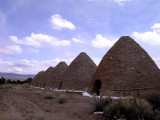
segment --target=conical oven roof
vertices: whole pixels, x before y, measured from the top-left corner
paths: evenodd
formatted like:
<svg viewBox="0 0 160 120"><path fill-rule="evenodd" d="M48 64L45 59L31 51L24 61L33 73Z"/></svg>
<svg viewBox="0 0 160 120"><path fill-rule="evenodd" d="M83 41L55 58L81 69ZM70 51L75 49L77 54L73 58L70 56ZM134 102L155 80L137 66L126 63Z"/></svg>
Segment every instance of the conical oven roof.
<svg viewBox="0 0 160 120"><path fill-rule="evenodd" d="M81 53L74 59L65 72L62 79L62 89L71 89L84 90L87 86L88 88L88 84L93 74L94 73L97 66L96 65L92 60L86 53L83 52Z"/></svg>
<svg viewBox="0 0 160 120"><path fill-rule="evenodd" d="M44 76L45 74L44 73L46 72L43 71L41 71L38 73L37 74L33 79L31 85L35 86L39 86L41 84L39 84L41 80Z"/></svg>
<svg viewBox="0 0 160 120"><path fill-rule="evenodd" d="M59 89L61 85L60 86L61 82L61 79L63 75L63 74L67 68L68 66L65 62L61 62L57 65L56 65L51 74L48 75L46 86L48 88L58 88Z"/></svg>
<svg viewBox="0 0 160 120"><path fill-rule="evenodd" d="M150 56L148 54L138 43L128 36L122 36L105 55L97 68L95 73L92 78L89 87L89 91L93 93L97 91L97 87L95 84L98 79L101 83L101 87L99 88L103 91L107 90L114 91L115 94L117 90L117 95L123 92L124 95L130 95L130 94L129 90L133 91L135 88L135 90L156 89L160 86L160 74L159 70L157 66Z"/></svg>

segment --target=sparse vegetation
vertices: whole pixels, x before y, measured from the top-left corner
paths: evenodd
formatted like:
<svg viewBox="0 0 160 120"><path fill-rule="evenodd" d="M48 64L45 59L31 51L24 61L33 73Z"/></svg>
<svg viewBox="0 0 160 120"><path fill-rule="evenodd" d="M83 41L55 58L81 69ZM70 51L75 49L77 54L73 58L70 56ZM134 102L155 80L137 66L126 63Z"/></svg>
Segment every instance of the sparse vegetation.
<svg viewBox="0 0 160 120"><path fill-rule="evenodd" d="M4 83L11 84L23 84L27 83L30 84L32 80L32 78L28 78L25 80L13 80L9 79L7 80L3 77L1 77L0 82L0 84L6 84Z"/></svg>
<svg viewBox="0 0 160 120"><path fill-rule="evenodd" d="M144 94L140 97L148 101L153 107L153 109L160 109L160 94L158 93L151 93L153 94L149 93L151 94Z"/></svg>
<svg viewBox="0 0 160 120"><path fill-rule="evenodd" d="M55 99L55 97L54 97L52 92L46 92L44 96L44 99Z"/></svg>
<svg viewBox="0 0 160 120"><path fill-rule="evenodd" d="M45 120L45 114L42 112L38 112L40 113L36 113L33 119L34 120Z"/></svg>
<svg viewBox="0 0 160 120"><path fill-rule="evenodd" d="M87 86L84 90L86 93L88 91L88 87Z"/></svg>
<svg viewBox="0 0 160 120"><path fill-rule="evenodd" d="M143 99L138 99L131 97L130 98L124 99L114 100L109 104L105 107L104 112L104 116L108 118L126 118L128 120L154 120L155 118L155 117L152 107L149 102Z"/></svg>
<svg viewBox="0 0 160 120"><path fill-rule="evenodd" d="M68 96L67 96L63 94L61 94L58 98L58 103L63 104L69 101L67 100L69 99Z"/></svg>
<svg viewBox="0 0 160 120"><path fill-rule="evenodd" d="M11 79L8 79L7 82L7 84L10 84L12 82Z"/></svg>
<svg viewBox="0 0 160 120"><path fill-rule="evenodd" d="M92 102L93 106L93 110L94 112L98 112L103 111L107 104L108 106L109 102L110 104L112 100L110 97L104 98L101 97L100 99L95 97L93 97Z"/></svg>
<svg viewBox="0 0 160 120"><path fill-rule="evenodd" d="M19 114L13 113L6 113L8 114L4 114L0 116L0 120L22 120L21 116Z"/></svg>
<svg viewBox="0 0 160 120"><path fill-rule="evenodd" d="M160 94L144 94L144 95L138 98L130 97L125 97L118 99L111 99L111 97L104 97L101 95L99 99L95 94L92 99L93 108L91 108L92 110L92 112L104 112L103 116L109 120L116 119L120 119L120 118L128 120L160 120ZM72 101L72 99L73 95L68 94L64 92L63 94L61 93L57 93L48 89L40 90L42 89L36 89L32 88L32 92L34 92L41 96L37 96L37 98L42 99L56 99L52 101L48 100L41 100L46 102L45 103L57 102L60 104L68 103L63 106L65 107L71 105L75 106L77 103L76 104L72 104L72 102L71 102L67 103L70 97L71 101ZM2 87L1 91L6 91L4 88L14 88L12 89L7 89L8 92L9 90L13 90L15 96L16 95L20 95L19 91L23 89L20 88L25 88L22 90L26 90L30 88L29 85L29 84L20 85L16 85L6 84L7 85L0 86L1 89ZM21 120L20 116L16 114L2 114L4 115L0 115L0 120ZM44 113L36 113L34 116L34 113L31 119L34 120L42 120L46 119ZM48 108L48 106L42 110L48 113L50 113L52 112L52 108ZM12 93L11 91L9 92L9 94ZM2 96L1 98L6 98ZM58 105L56 104L55 104L56 106Z"/></svg>
<svg viewBox="0 0 160 120"><path fill-rule="evenodd" d="M155 116L155 120L160 120L160 110L156 109L154 111Z"/></svg>
<svg viewBox="0 0 160 120"><path fill-rule="evenodd" d="M8 79L7 82L7 84L17 84L17 81L16 80L12 80Z"/></svg>
<svg viewBox="0 0 160 120"><path fill-rule="evenodd" d="M0 80L0 85L5 84L6 80L4 77L1 77Z"/></svg>
<svg viewBox="0 0 160 120"><path fill-rule="evenodd" d="M22 84L24 83L20 80L17 80L17 84Z"/></svg>
<svg viewBox="0 0 160 120"><path fill-rule="evenodd" d="M156 94L146 94L142 96L139 98L130 97L122 98L114 100L113 100L110 98L103 98L101 95L98 99L95 95L92 100L93 107L93 111L96 112L104 112L104 116L108 119L119 119L136 120L160 120L160 94L154 93Z"/></svg>
<svg viewBox="0 0 160 120"><path fill-rule="evenodd" d="M0 86L0 89L9 89L13 87L10 85L2 85L4 86Z"/></svg>
<svg viewBox="0 0 160 120"><path fill-rule="evenodd" d="M43 95L42 91L40 90L35 90L33 91L37 94L35 95Z"/></svg>
<svg viewBox="0 0 160 120"><path fill-rule="evenodd" d="M31 84L32 80L32 78L28 78L23 82L30 84Z"/></svg>

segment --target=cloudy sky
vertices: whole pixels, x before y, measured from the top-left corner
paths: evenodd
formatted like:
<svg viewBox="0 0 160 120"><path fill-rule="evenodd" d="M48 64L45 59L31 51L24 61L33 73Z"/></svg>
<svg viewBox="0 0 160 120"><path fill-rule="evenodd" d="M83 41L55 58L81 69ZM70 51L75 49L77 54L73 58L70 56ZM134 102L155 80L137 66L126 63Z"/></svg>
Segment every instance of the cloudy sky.
<svg viewBox="0 0 160 120"><path fill-rule="evenodd" d="M158 0L0 0L0 72L10 72L24 74L35 74L41 70L46 70L50 66L54 66L61 61L66 61L67 65L81 52L86 52L94 61L97 65L105 54L112 46L120 36L130 36L136 40L148 53L154 60L160 69L160 1Z"/></svg>

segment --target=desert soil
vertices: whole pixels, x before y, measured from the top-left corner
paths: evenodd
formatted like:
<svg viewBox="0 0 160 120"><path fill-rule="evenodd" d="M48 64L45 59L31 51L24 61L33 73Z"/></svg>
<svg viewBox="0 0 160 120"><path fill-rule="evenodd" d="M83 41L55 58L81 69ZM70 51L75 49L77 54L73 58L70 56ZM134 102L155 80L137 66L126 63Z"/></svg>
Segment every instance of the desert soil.
<svg viewBox="0 0 160 120"><path fill-rule="evenodd" d="M16 115L20 116L22 120L38 120L37 118L43 117L47 120L103 120L103 119L102 115L93 115L93 113L92 98L87 97L77 94L72 94L63 92L58 92L46 90L36 89L31 87L27 85L9 85L5 86L0 86L0 117L5 115L6 114L12 115ZM60 95L61 94L65 94L68 98L68 102L63 104L58 103L58 99ZM44 99L46 93L49 93L47 92L52 92L52 93L55 98L53 99Z"/></svg>

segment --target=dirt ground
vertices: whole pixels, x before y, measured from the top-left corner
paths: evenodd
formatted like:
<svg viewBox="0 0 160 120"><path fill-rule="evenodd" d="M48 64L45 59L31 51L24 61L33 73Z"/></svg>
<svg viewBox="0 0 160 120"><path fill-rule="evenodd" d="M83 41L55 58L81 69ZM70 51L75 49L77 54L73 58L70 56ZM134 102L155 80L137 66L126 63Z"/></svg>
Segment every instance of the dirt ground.
<svg viewBox="0 0 160 120"><path fill-rule="evenodd" d="M103 120L103 119L102 115L93 115L93 109L92 102L91 98L76 94L65 93L46 90L36 89L31 87L27 85L9 85L1 87L0 85L0 117L9 114L10 116L13 115L17 115L21 117L21 120L44 120L40 118L45 118L45 120ZM69 101L61 105L58 101L60 94L65 94ZM56 97L53 99L44 99L45 95L48 92L52 92L54 97Z"/></svg>

